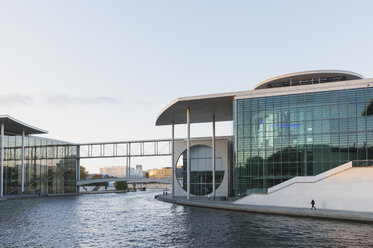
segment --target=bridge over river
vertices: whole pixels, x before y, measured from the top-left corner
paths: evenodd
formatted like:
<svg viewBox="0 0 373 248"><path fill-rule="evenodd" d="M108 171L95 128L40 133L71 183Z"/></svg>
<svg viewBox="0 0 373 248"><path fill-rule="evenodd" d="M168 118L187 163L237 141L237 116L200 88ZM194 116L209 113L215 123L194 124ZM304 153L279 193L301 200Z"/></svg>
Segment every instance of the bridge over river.
<svg viewBox="0 0 373 248"><path fill-rule="evenodd" d="M102 179L97 179L81 180L77 181L77 186L83 186L98 183L114 182L119 181L125 181L128 183L147 184L152 183L165 184L169 184L171 183L171 179L166 179L146 178L100 178Z"/></svg>
<svg viewBox="0 0 373 248"><path fill-rule="evenodd" d="M121 181L127 181L127 183L147 184L151 183L166 184L171 184L171 179L141 178L135 178L130 176L131 158L136 157L147 157L170 156L172 155L172 147L174 139L156 139L154 140L141 140L125 141L105 142L85 143L77 144L77 190L79 193L79 186L83 186L98 183ZM80 160L83 159L112 158L126 158L126 178L104 178L98 179L80 180Z"/></svg>

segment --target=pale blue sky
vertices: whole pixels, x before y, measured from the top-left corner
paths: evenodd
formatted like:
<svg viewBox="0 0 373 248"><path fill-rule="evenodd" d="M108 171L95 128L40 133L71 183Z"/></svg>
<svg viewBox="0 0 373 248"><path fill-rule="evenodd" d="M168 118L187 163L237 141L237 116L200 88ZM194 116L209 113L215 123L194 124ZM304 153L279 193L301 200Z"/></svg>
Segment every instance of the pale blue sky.
<svg viewBox="0 0 373 248"><path fill-rule="evenodd" d="M178 97L231 91L250 90L255 84L270 77L298 71L320 69L337 69L354 71L368 78L373 76L372 62L373 56L373 1L174 1L112 1L74 0L66 1L9 1L0 1L0 113L9 115L49 131L48 137L77 142L159 138L170 137L170 127L155 127L154 123L158 114L169 102ZM192 125L192 136L205 136L211 133L209 125ZM217 135L231 134L231 123L217 124ZM166 159L155 159L144 163L145 167L168 165ZM176 128L176 136L185 137L185 127ZM94 170L103 161L91 163Z"/></svg>

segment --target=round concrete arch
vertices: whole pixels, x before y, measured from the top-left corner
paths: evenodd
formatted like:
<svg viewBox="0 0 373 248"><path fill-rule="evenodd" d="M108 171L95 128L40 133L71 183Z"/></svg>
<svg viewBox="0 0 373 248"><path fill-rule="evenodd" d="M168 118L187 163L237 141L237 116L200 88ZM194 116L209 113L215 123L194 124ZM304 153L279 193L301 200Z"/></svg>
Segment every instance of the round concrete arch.
<svg viewBox="0 0 373 248"><path fill-rule="evenodd" d="M193 172L198 174L194 175L199 178L204 177L205 181L203 182L191 182L191 196L202 196L210 194L212 190L212 175L207 175L208 173L212 173L212 148L210 145L202 143L197 143L190 146L191 158L191 179L193 176ZM226 163L228 162L220 154L216 149L215 152L216 159L215 182L217 195L221 195L217 192L221 191L227 176ZM186 147L185 149L179 150L179 152L175 154L175 165L174 163L175 171L175 178L177 182L177 186L185 193L187 193L186 178L184 178L186 171L179 167L179 169L177 168L180 163L183 164L183 157L186 152ZM197 184L201 187L195 192L192 187L193 183L195 185ZM210 177L208 182L206 179ZM202 164L200 160L203 160Z"/></svg>

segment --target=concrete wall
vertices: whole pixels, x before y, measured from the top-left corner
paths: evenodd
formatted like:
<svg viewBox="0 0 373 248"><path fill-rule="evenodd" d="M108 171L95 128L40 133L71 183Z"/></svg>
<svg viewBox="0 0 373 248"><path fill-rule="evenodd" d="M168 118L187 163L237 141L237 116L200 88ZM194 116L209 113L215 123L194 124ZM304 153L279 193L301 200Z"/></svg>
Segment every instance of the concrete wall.
<svg viewBox="0 0 373 248"><path fill-rule="evenodd" d="M268 194L254 194L247 196L235 201L236 204L275 206L305 208L311 208L310 202L314 198L316 208L336 210L361 211L373 212L373 167L352 167L352 163L350 162L316 176L304 177L296 177L273 187L268 190Z"/></svg>
<svg viewBox="0 0 373 248"><path fill-rule="evenodd" d="M229 179L230 177L232 160L229 145L230 147L231 137L216 137L215 146L216 151L222 158L225 170L225 172L223 180L219 187L216 190L216 196L219 197L224 196L228 196L229 192ZM175 156L174 159L174 163L175 169L179 158L186 149L186 140L175 140L175 147L174 152ZM205 145L210 147L212 146L212 142L211 138L209 139L204 138L200 139L199 138L191 139L191 147L197 145ZM175 196L186 196L187 193L182 187L177 180L175 174L173 178L175 185Z"/></svg>

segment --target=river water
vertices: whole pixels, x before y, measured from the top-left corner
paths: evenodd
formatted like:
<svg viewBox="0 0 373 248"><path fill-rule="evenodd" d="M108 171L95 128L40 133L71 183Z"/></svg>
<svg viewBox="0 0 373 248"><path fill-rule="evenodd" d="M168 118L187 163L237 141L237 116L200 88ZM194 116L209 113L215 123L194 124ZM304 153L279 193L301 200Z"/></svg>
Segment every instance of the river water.
<svg viewBox="0 0 373 248"><path fill-rule="evenodd" d="M36 199L10 200L0 203L0 247L359 247L373 246L373 225L353 222L321 220L308 218L300 218L246 213L179 206L154 200L154 196L162 191L151 191L120 194L104 194L42 198Z"/></svg>

